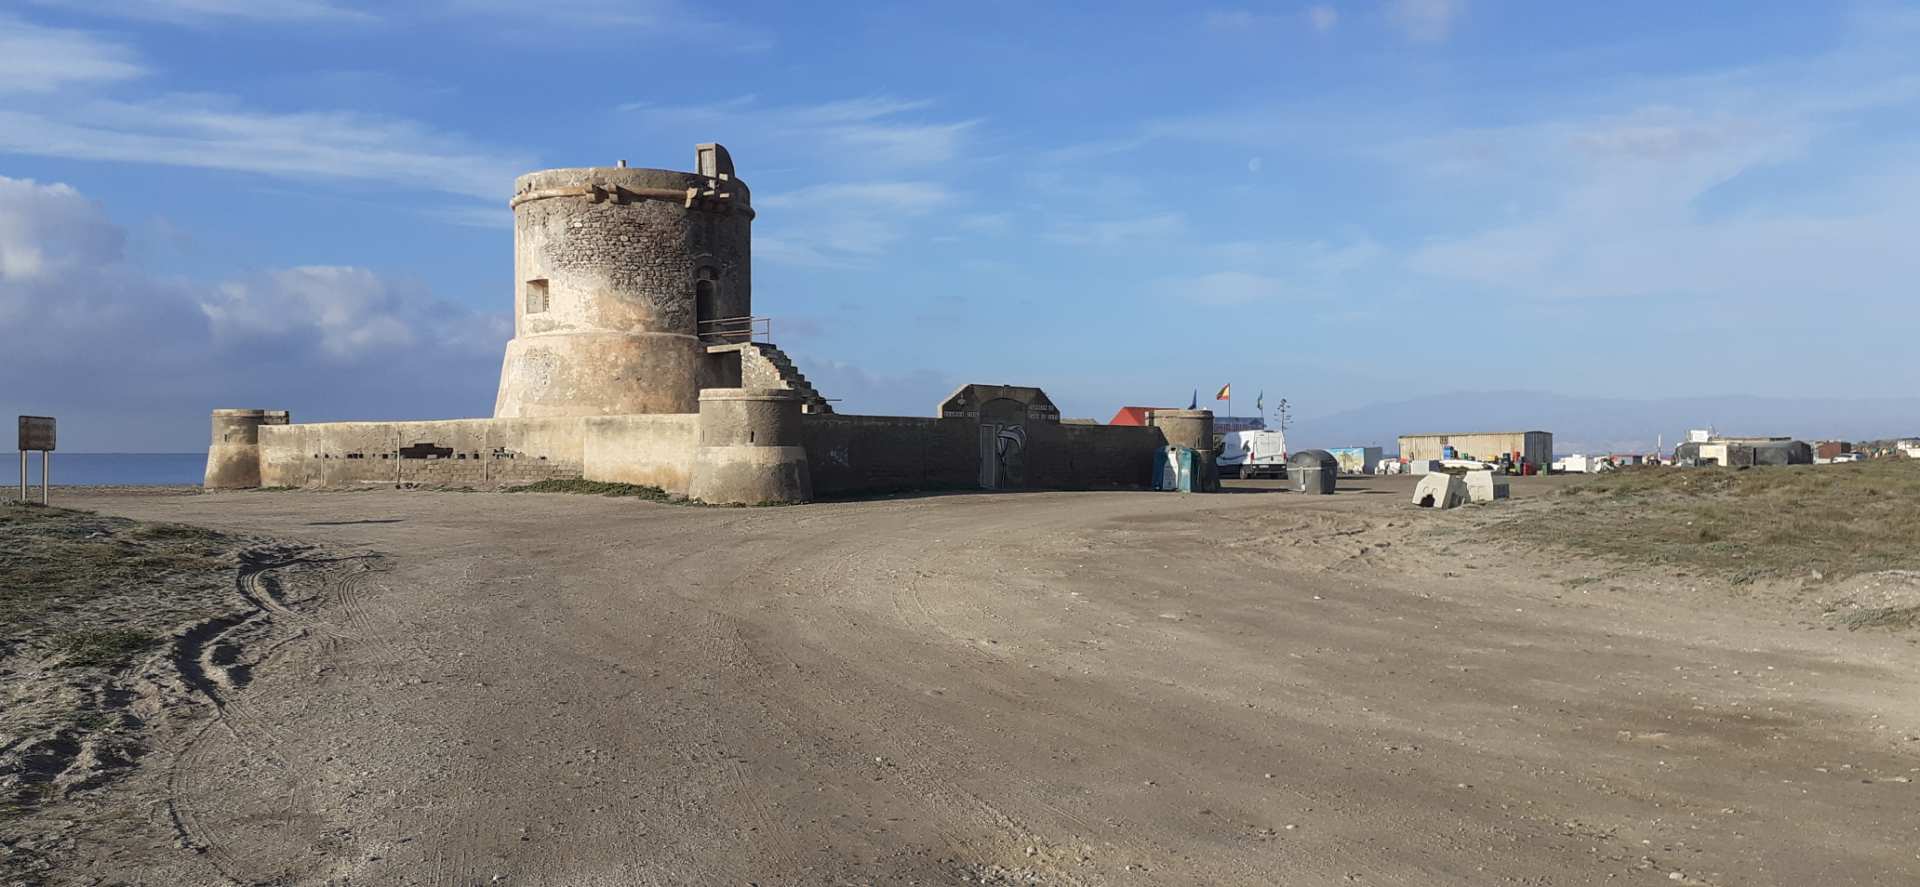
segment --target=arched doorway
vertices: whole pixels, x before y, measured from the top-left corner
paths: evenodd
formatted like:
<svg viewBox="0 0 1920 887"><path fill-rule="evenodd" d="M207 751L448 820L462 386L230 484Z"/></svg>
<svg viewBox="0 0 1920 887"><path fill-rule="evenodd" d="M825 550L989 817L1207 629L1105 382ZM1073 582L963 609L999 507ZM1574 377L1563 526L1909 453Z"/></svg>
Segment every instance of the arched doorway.
<svg viewBox="0 0 1920 887"><path fill-rule="evenodd" d="M697 333L704 339L715 337L721 332L715 322L721 319L718 315L719 308L718 297L718 277L716 269L710 266L702 266L696 270L694 284Z"/></svg>

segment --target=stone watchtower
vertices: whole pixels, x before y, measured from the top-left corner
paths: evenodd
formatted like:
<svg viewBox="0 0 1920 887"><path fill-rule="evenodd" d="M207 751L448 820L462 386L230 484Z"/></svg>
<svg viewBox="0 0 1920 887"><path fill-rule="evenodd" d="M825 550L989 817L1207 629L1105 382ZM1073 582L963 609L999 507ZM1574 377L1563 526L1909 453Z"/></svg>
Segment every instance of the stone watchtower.
<svg viewBox="0 0 1920 887"><path fill-rule="evenodd" d="M515 335L506 349L494 414L496 418L697 412L708 357L701 323L751 315L750 225L754 215L747 186L735 177L731 160L723 146L698 145L696 172L617 167L553 169L520 176L510 205L515 213Z"/></svg>

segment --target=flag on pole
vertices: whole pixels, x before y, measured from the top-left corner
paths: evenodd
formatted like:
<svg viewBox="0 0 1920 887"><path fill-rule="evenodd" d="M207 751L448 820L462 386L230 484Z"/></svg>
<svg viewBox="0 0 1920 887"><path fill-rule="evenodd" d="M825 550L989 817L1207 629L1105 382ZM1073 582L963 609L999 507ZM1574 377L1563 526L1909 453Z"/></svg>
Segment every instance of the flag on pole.
<svg viewBox="0 0 1920 887"><path fill-rule="evenodd" d="M1263 407L1264 394L1263 389L1257 396L1256 401L1256 410L1264 416L1264 405Z"/></svg>
<svg viewBox="0 0 1920 887"><path fill-rule="evenodd" d="M1230 383L1221 388L1217 394L1215 400L1226 400L1230 399Z"/></svg>
<svg viewBox="0 0 1920 887"><path fill-rule="evenodd" d="M1188 409L1191 410L1197 409L1197 389L1195 389L1192 396Z"/></svg>

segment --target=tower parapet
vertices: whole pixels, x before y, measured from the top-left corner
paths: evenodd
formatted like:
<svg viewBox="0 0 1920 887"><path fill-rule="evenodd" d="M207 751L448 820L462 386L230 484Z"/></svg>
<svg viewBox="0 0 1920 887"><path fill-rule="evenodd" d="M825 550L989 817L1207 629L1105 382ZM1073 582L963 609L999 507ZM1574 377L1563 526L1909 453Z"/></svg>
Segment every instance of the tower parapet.
<svg viewBox="0 0 1920 887"><path fill-rule="evenodd" d="M498 418L696 412L699 405L699 378L705 351L699 335L702 321L751 315L750 189L733 175L731 159L719 144L698 147L695 173L619 166L544 170L519 177L511 204L515 217L515 337L507 346L494 414Z"/></svg>

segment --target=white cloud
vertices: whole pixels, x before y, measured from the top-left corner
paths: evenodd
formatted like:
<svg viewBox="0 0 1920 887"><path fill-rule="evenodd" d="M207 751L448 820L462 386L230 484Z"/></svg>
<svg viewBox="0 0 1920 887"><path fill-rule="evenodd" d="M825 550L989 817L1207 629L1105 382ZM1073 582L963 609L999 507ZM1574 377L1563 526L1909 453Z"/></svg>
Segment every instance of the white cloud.
<svg viewBox="0 0 1920 887"><path fill-rule="evenodd" d="M511 209L503 202L487 204L423 208L420 213L425 217L458 226L499 230L513 230L514 218Z"/></svg>
<svg viewBox="0 0 1920 887"><path fill-rule="evenodd" d="M1232 33L1241 33L1274 24L1275 16L1256 13L1246 10L1236 9L1234 10L1213 10L1206 13L1201 22L1207 29Z"/></svg>
<svg viewBox="0 0 1920 887"><path fill-rule="evenodd" d="M841 206L855 207L862 213L870 212L921 213L935 208L947 202L951 195L940 184L918 181L898 182L866 182L823 184L761 198L756 205L762 207L794 209Z"/></svg>
<svg viewBox="0 0 1920 887"><path fill-rule="evenodd" d="M778 263L819 267L867 267L896 245L940 236L925 224L935 210L959 212L967 209L965 199L950 182L971 150L980 120L937 119L932 101L878 95L795 105L768 105L752 94L701 104L668 106L635 101L618 107L647 126L695 132L728 144L746 182L763 182L763 193L756 195L756 258ZM791 176L798 168L808 171L801 180L815 183L766 194L762 177L773 171Z"/></svg>
<svg viewBox="0 0 1920 887"><path fill-rule="evenodd" d="M46 93L68 87L117 82L142 76L147 72L130 49L82 31L38 26L0 14L0 93Z"/></svg>
<svg viewBox="0 0 1920 887"><path fill-rule="evenodd" d="M929 109L934 104L927 100L910 100L885 97L867 97L863 98L835 100L809 105L792 106L772 111L775 116L795 125L833 125L853 123L866 123L911 112ZM719 107L736 109L753 107L758 103L755 96L746 96L722 103Z"/></svg>
<svg viewBox="0 0 1920 887"><path fill-rule="evenodd" d="M721 54L762 51L774 46L774 35L750 22L713 16L716 5L666 0L429 0L403 5L407 17L465 31L490 30L499 38L520 42L530 33L542 33L549 42L618 44L638 36L686 41L697 44L702 50Z"/></svg>
<svg viewBox="0 0 1920 887"><path fill-rule="evenodd" d="M756 199L756 208L767 211L756 224L756 256L780 263L829 267L861 267L911 235L910 223L950 204L954 196L941 184L923 181L825 183Z"/></svg>
<svg viewBox="0 0 1920 887"><path fill-rule="evenodd" d="M1465 11L1466 0L1391 0L1387 8L1387 20L1408 39L1417 42L1443 42L1450 36L1456 21Z"/></svg>
<svg viewBox="0 0 1920 887"><path fill-rule="evenodd" d="M791 106L764 106L752 95L701 105L664 106L641 102L624 103L619 109L679 129L698 127L723 133L723 141L753 150L764 145L764 153L797 154L819 164L866 171L922 169L947 164L964 154L980 121L976 119L935 121L907 117L931 110L932 102L884 97L870 97Z"/></svg>
<svg viewBox="0 0 1920 887"><path fill-rule="evenodd" d="M383 279L363 268L311 266L270 272L253 280L228 282L218 287L216 297L201 301L200 308L208 316L215 341L234 341L310 334L325 354L336 359L353 359L378 348L412 345L416 339L412 327L394 312L400 300Z"/></svg>
<svg viewBox="0 0 1920 887"><path fill-rule="evenodd" d="M35 4L83 15L160 22L179 25L260 24L370 23L391 20L416 25L452 25L467 32L497 30L519 36L529 27L559 21L569 23L560 38L579 41L615 37L623 40L637 32L698 38L708 47L725 50L758 50L772 45L770 37L758 29L712 18L702 8L672 0L544 0L538 4L521 0L418 0L400 5L369 0L113 0L29 0Z"/></svg>
<svg viewBox="0 0 1920 887"><path fill-rule="evenodd" d="M1240 271L1218 271L1190 277L1165 278L1153 287L1159 293L1205 305L1216 306L1232 306L1282 298L1292 291L1280 278Z"/></svg>
<svg viewBox="0 0 1920 887"><path fill-rule="evenodd" d="M513 178L532 164L528 160L507 157L455 135L440 132L413 121L342 111L269 112L247 107L230 98L205 95L178 95L132 101L93 100L48 104L34 110L0 110L0 151L35 155L216 169L294 177L370 182L498 200L510 192Z"/></svg>
<svg viewBox="0 0 1920 887"><path fill-rule="evenodd" d="M1410 252L1407 264L1418 273L1468 284L1515 300L1652 298L1668 309L1716 310L1731 305L1793 311L1811 299L1841 296L1887 303L1894 298L1889 282L1920 277L1920 256L1898 244L1898 233L1920 225L1920 162L1910 149L1859 155L1850 137L1864 115L1908 113L1920 100L1920 91L1831 59L1824 64L1745 69L1728 75L1647 82L1584 116L1552 117L1492 130L1460 130L1404 143L1388 151L1416 190L1474 195L1502 211L1463 215L1454 231L1433 237ZM1864 77L1881 87L1861 92L1850 85ZM1742 187L1756 180L1770 182L1765 188Z"/></svg>
<svg viewBox="0 0 1920 887"><path fill-rule="evenodd" d="M1355 282L1359 277L1383 271L1390 258L1386 249L1370 238L1356 237L1340 242L1236 241L1195 248L1192 252L1208 260L1217 270L1162 278L1151 285L1153 294L1177 297L1207 306L1234 306L1282 300L1300 309L1319 311L1356 289Z"/></svg>
<svg viewBox="0 0 1920 887"><path fill-rule="evenodd" d="M0 15L0 93L13 91L19 98L0 108L0 153L213 169L299 178L371 182L413 190L437 191L498 201L510 192L513 178L533 163L415 121L346 110L267 111L229 96L195 93L108 98L105 87L146 75L130 48L84 32L39 27ZM227 5L209 1L176 6L212 11ZM270 2L258 10L262 15L280 7Z"/></svg>
<svg viewBox="0 0 1920 887"><path fill-rule="evenodd" d="M219 19L306 22L333 19L370 19L372 15L326 0L115 0L109 4L93 0L31 0L39 5L66 9L83 14L182 23L188 23Z"/></svg>
<svg viewBox="0 0 1920 887"><path fill-rule="evenodd" d="M1258 12L1242 9L1209 10L1202 18L1202 24L1206 29L1233 34L1242 34L1255 31L1298 27L1299 19L1289 16ZM1325 3L1306 8L1303 14L1308 26L1318 33L1327 33L1337 25L1339 18L1338 11Z"/></svg>
<svg viewBox="0 0 1920 887"><path fill-rule="evenodd" d="M1334 7L1324 4L1318 4L1307 8L1306 14L1310 27L1315 31L1322 34L1331 32L1337 25L1339 21L1339 13Z"/></svg>
<svg viewBox="0 0 1920 887"><path fill-rule="evenodd" d="M904 370L893 368L884 373L876 373L856 365L815 355L795 355L796 360L823 394L839 401L833 405L837 411L849 414L915 416L929 415L938 403L960 384L950 375L927 370Z"/></svg>
<svg viewBox="0 0 1920 887"><path fill-rule="evenodd" d="M127 233L96 204L69 186L0 177L0 326L35 334L13 337L0 353L0 390L10 391L23 410L61 416L78 450L177 450L204 440L207 409L225 406L290 407L306 419L484 415L491 400L502 348L512 328L506 312L479 312L434 299L423 286L358 267L300 267L233 276L214 269L211 283L154 274L128 260Z"/></svg>
<svg viewBox="0 0 1920 887"><path fill-rule="evenodd" d="M971 234L988 236L1005 234L1013 229L1015 217L1012 213L1003 212L964 213L952 219L954 227Z"/></svg>
<svg viewBox="0 0 1920 887"><path fill-rule="evenodd" d="M124 247L124 235L106 222L98 207L68 186L0 176L0 283L20 284L41 282L73 268L118 262Z"/></svg>
<svg viewBox="0 0 1920 887"><path fill-rule="evenodd" d="M1063 220L1055 223L1048 232L1048 237L1059 242L1077 246L1111 248L1147 243L1162 243L1182 236L1187 230L1187 219L1177 211L1128 218Z"/></svg>

